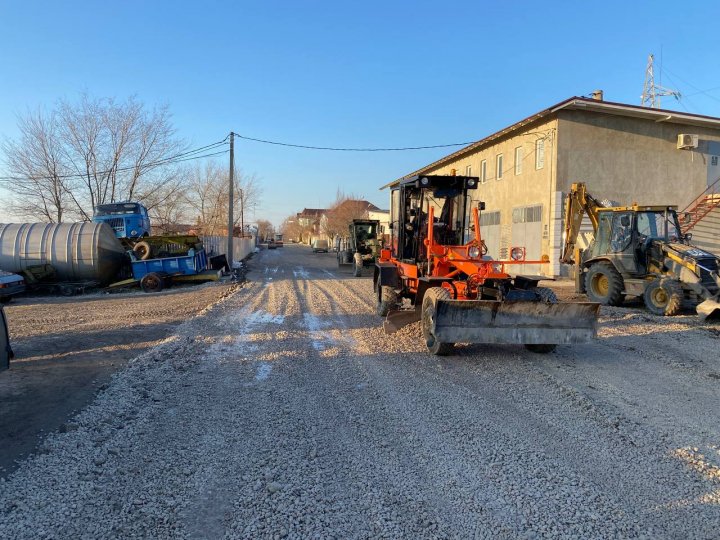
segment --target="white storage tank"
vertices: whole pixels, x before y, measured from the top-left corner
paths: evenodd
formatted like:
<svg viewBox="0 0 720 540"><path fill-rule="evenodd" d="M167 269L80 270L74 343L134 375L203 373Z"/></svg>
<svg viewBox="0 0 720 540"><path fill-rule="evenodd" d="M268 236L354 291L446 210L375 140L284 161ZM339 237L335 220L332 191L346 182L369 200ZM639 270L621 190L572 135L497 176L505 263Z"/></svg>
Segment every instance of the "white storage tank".
<svg viewBox="0 0 720 540"><path fill-rule="evenodd" d="M104 223L83 222L51 224L45 223L0 224L0 269L12 272L19 272L30 266L49 264L55 268L57 279L61 281L76 281L93 280L105 284L115 279L122 265L125 251L111 227Z"/></svg>

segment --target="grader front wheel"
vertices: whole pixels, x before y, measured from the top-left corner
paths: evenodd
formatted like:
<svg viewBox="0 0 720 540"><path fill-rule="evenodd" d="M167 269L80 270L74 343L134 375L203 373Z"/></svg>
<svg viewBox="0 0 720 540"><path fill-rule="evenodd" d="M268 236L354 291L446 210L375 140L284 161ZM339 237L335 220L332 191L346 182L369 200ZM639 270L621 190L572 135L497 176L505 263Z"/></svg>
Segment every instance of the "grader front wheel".
<svg viewBox="0 0 720 540"><path fill-rule="evenodd" d="M429 352L434 355L443 356L451 354L454 349L454 343L448 343L437 340L434 334L435 323L437 315L438 301L443 300L450 300L451 296L449 291L441 287L432 287L426 291L423 299L421 321L423 335Z"/></svg>

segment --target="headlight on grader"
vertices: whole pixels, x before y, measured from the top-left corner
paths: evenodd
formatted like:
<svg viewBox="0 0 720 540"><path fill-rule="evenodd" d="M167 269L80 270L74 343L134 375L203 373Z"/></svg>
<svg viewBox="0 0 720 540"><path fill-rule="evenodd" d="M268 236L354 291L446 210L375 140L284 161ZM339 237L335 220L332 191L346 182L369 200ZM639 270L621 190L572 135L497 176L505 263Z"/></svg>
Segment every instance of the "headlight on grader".
<svg viewBox="0 0 720 540"><path fill-rule="evenodd" d="M469 248L468 253L469 257L472 258L478 258L480 255L480 248L474 245Z"/></svg>

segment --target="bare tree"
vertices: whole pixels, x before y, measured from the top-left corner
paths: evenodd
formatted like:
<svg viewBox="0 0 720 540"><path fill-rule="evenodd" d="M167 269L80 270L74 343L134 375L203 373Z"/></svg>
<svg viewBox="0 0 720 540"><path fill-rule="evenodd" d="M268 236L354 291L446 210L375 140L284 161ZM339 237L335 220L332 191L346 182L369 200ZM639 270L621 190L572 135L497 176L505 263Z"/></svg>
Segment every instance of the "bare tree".
<svg viewBox="0 0 720 540"><path fill-rule="evenodd" d="M257 228L258 238L263 239L269 238L270 236L274 234L274 228L271 222L266 220L257 220Z"/></svg>
<svg viewBox="0 0 720 540"><path fill-rule="evenodd" d="M13 176L4 181L4 187L14 195L9 211L19 217L39 219L49 222L58 222L62 221L70 199L66 183L66 170L62 160L63 154L62 145L58 139L56 113L47 113L39 110L19 119L20 138L16 141L5 141L2 146L6 159L7 168Z"/></svg>
<svg viewBox="0 0 720 540"><path fill-rule="evenodd" d="M345 195L342 191L338 190L335 201L326 214L326 218L323 222L323 232L331 239L337 236L344 237L348 236L349 224L355 219L361 219L367 217L369 203L352 195Z"/></svg>
<svg viewBox="0 0 720 540"><path fill-rule="evenodd" d="M18 202L14 211L25 216L50 221L60 221L67 217L89 221L97 204L126 200L139 200L162 188L168 180L173 178L176 166L171 159L181 153L186 146L175 136L168 107L161 107L148 111L134 96L120 103L112 99L92 98L85 94L76 102L61 100L52 112L29 113L19 118L20 138L16 141L7 141L2 145L7 168L12 179L4 181L5 186L15 197Z"/></svg>
<svg viewBox="0 0 720 540"><path fill-rule="evenodd" d="M300 223L296 215L294 214L287 217L280 226L280 230L286 238L302 241L304 235L307 231L305 229Z"/></svg>
<svg viewBox="0 0 720 540"><path fill-rule="evenodd" d="M199 166L190 171L190 179L187 190L187 200L189 206L196 217L196 222L201 234L212 235L223 235L227 234L229 188L229 179L227 167L213 162L208 162L203 166ZM261 191L257 178L253 175L245 175L241 172L236 172L234 176L234 204L233 209L234 227L242 223L244 211L258 203Z"/></svg>

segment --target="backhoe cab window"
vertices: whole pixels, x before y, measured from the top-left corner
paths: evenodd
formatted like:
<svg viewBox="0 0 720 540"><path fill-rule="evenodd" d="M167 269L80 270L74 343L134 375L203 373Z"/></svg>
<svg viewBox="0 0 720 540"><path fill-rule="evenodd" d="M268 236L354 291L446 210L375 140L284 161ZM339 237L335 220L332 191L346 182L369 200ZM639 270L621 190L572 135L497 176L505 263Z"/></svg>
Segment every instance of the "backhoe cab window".
<svg viewBox="0 0 720 540"><path fill-rule="evenodd" d="M678 230L677 224L675 220L675 214L668 212L666 217L666 212L637 212L637 227L640 240L643 241L648 238L664 239L676 242L680 240L682 236Z"/></svg>
<svg viewBox="0 0 720 540"><path fill-rule="evenodd" d="M613 216L612 231L610 242L611 251L618 253L626 250L632 241L632 216L628 213L618 213Z"/></svg>

